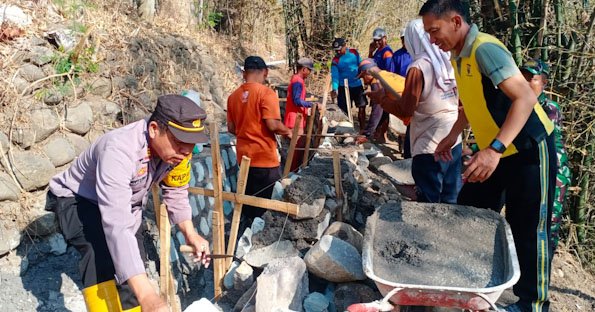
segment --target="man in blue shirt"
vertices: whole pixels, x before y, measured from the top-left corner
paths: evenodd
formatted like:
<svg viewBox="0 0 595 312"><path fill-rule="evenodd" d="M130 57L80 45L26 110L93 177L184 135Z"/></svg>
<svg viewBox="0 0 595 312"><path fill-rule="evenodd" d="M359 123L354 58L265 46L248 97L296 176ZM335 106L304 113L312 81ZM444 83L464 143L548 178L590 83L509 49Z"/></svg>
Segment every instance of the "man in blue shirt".
<svg viewBox="0 0 595 312"><path fill-rule="evenodd" d="M402 47L394 52L393 56L394 70L393 72L398 74L404 77L406 77L407 70L411 62L411 57L407 51L405 46L404 37L404 30L405 29L401 30L401 34L400 38L402 43Z"/></svg>
<svg viewBox="0 0 595 312"><path fill-rule="evenodd" d="M332 46L336 53L335 57L332 60L331 67L332 87L331 96L337 99L338 105L344 113L348 115L348 109L352 103L347 103L345 95L344 80L348 80L350 99L358 108L358 119L361 129L365 129L365 108L367 101L361 81L358 77L358 66L361 61L361 57L356 49L347 47L345 39L341 38L336 38L333 42ZM338 99L337 97L337 89L338 91Z"/></svg>
<svg viewBox="0 0 595 312"><path fill-rule="evenodd" d="M393 51L387 42L387 32L382 28L376 28L373 32L372 41L370 44L368 57L373 59L375 64L382 70L391 72L395 72L395 65L393 59ZM373 134L373 138L379 143L384 143L388 141L386 134L388 130L389 122L389 114L383 111L380 107L375 108L376 103L370 103L373 107L369 120L370 126L366 127L365 134L368 138ZM371 86L372 91L376 90L373 84ZM359 138L358 143L366 141ZM371 129L373 133L369 133Z"/></svg>

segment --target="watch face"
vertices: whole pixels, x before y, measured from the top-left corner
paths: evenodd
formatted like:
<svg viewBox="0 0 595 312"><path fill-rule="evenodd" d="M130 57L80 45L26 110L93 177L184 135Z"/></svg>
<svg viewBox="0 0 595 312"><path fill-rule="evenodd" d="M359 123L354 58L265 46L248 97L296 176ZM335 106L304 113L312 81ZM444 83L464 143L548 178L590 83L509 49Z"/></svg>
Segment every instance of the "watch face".
<svg viewBox="0 0 595 312"><path fill-rule="evenodd" d="M500 153L504 153L506 149L506 148L503 143L496 139L494 139L490 145L490 149L491 148Z"/></svg>

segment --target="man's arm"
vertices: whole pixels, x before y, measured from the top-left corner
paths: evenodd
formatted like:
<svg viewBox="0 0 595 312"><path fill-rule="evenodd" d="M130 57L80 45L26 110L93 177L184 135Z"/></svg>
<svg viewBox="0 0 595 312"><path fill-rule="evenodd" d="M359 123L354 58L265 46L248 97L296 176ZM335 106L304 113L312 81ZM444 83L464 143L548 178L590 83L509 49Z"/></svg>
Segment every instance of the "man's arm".
<svg viewBox="0 0 595 312"><path fill-rule="evenodd" d="M454 144L456 143L459 136L462 132L468 125L468 121L462 105L459 105L459 110L457 119L453 125L449 133L437 146L435 150L434 157L435 161L452 161L453 157L451 151Z"/></svg>
<svg viewBox="0 0 595 312"><path fill-rule="evenodd" d="M299 107L304 107L308 108L312 106L313 105L309 102L301 99L302 88L302 84L298 82L294 82L291 86L292 90L292 99L294 104Z"/></svg>
<svg viewBox="0 0 595 312"><path fill-rule="evenodd" d="M408 72L405 82L405 86L401 97L396 99L392 99L386 95L384 89L368 93L368 94L373 101L377 101L384 110L400 118L412 117L419 104L424 82L423 73L418 68L411 68Z"/></svg>
<svg viewBox="0 0 595 312"><path fill-rule="evenodd" d="M167 176L161 181L160 185L163 191L162 196L167 208L168 214L172 223L177 225L184 236L186 243L194 247L194 262L202 261L206 268L210 262L208 258L209 252L209 243L197 233L193 225L191 208L189 203L188 190L191 172L190 161L191 155L169 172Z"/></svg>
<svg viewBox="0 0 595 312"><path fill-rule="evenodd" d="M236 131L235 124L232 122L228 120L227 124L228 132L234 135L236 135Z"/></svg>
<svg viewBox="0 0 595 312"><path fill-rule="evenodd" d="M291 138L292 134L292 131L281 122L280 120L276 119L264 119L265 123L267 127L271 132Z"/></svg>
<svg viewBox="0 0 595 312"><path fill-rule="evenodd" d="M338 89L339 85L339 78L340 80L338 66L339 59L340 58L336 57L332 60L331 66L331 70L332 86L331 90L336 93Z"/></svg>
<svg viewBox="0 0 595 312"><path fill-rule="evenodd" d="M517 74L501 82L498 87L512 102L506 118L496 137L499 140L506 146L510 145L524 126L527 121L537 102L537 99L529 85L521 74Z"/></svg>

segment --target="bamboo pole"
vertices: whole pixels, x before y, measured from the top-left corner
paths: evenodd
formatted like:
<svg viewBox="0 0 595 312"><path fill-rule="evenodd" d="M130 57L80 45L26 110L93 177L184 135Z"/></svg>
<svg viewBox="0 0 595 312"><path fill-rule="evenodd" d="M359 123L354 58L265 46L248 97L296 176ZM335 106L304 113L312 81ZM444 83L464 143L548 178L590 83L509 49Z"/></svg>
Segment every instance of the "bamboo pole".
<svg viewBox="0 0 595 312"><path fill-rule="evenodd" d="M242 211L243 205L241 202L235 202L228 245L227 250L227 254L235 254L236 243ZM243 155L240 166L240 170L237 181L237 185L236 194L243 195L245 192L246 184L248 177L249 170L251 159ZM226 268L230 267L232 261L232 257L226 260Z"/></svg>
<svg viewBox="0 0 595 312"><path fill-rule="evenodd" d="M312 137L313 125L316 113L317 107L317 103L313 103L313 104L311 108L311 113L308 119L307 130L305 146L305 152L303 156L302 163L302 168L306 166L308 162L309 158L310 146Z"/></svg>
<svg viewBox="0 0 595 312"><path fill-rule="evenodd" d="M235 202L239 202L243 204L270 210L286 213L292 216L296 216L300 210L298 205L281 201L267 199L248 195L244 195L228 192L222 192L222 196L224 200L229 201ZM193 187L189 187L187 192L197 195L203 195L209 197L215 196L213 190Z"/></svg>
<svg viewBox="0 0 595 312"><path fill-rule="evenodd" d="M349 89L348 79L344 79L345 96L346 100L346 104L348 115L349 121L350 121L352 125L354 121L353 120L351 109L351 101Z"/></svg>
<svg viewBox="0 0 595 312"><path fill-rule="evenodd" d="M290 142L290 145L287 152L287 156L283 173L283 177L287 177L288 176L291 169L291 164L293 160L295 148L297 144L299 128L301 126L302 118L303 118L302 114L298 114L294 124L294 127L292 133L292 138Z"/></svg>

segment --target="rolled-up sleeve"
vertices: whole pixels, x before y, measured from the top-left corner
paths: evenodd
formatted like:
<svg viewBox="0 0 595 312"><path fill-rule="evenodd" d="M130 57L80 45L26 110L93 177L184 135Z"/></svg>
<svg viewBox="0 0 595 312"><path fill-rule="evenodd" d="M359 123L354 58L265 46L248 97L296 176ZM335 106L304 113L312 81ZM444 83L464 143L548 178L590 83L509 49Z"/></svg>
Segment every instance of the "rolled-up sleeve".
<svg viewBox="0 0 595 312"><path fill-rule="evenodd" d="M141 258L137 240L135 236L136 228L136 218L133 214L131 205L132 191L130 184L135 169L134 162L121 147L109 146L98 152L96 172L97 181L96 186L98 205L101 213L102 223L107 244L115 269L117 282L121 284L131 277L145 272L144 264Z"/></svg>

